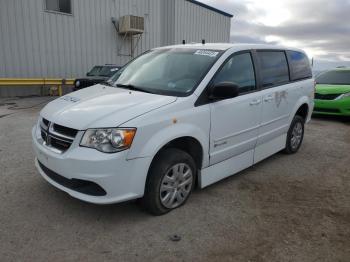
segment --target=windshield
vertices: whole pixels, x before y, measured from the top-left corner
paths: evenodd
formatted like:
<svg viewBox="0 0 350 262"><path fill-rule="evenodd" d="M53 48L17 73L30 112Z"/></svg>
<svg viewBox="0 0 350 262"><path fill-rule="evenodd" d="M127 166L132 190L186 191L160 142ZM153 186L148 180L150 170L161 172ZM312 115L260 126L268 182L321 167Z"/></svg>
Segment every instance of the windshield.
<svg viewBox="0 0 350 262"><path fill-rule="evenodd" d="M350 85L350 70L337 70L335 71L329 71L321 74L316 78L316 82L319 84L339 85Z"/></svg>
<svg viewBox="0 0 350 262"><path fill-rule="evenodd" d="M171 49L163 49L150 51L140 56L116 73L108 82L115 86L134 87L152 93L175 96L185 96L193 92L196 87L210 68L219 57L222 51L212 50L203 50L179 48L173 48Z"/></svg>
<svg viewBox="0 0 350 262"><path fill-rule="evenodd" d="M118 71L119 67L113 66L94 66L91 70L87 75L90 76L97 76L110 77L112 76Z"/></svg>

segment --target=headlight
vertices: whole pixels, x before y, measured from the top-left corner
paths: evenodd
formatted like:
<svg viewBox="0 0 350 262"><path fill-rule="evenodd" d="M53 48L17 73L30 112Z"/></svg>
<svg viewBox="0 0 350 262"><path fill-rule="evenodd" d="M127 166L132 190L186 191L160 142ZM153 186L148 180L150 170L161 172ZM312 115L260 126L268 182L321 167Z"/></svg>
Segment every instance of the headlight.
<svg viewBox="0 0 350 262"><path fill-rule="evenodd" d="M136 132L136 128L108 128L106 129L90 129L86 130L80 143L80 146L92 148L96 149L99 151L107 153L112 153L121 151L130 148L131 145Z"/></svg>
<svg viewBox="0 0 350 262"><path fill-rule="evenodd" d="M339 100L337 99L342 99L348 97L350 97L350 91L349 93L345 93L340 95L335 99Z"/></svg>
<svg viewBox="0 0 350 262"><path fill-rule="evenodd" d="M80 86L80 81L78 80L75 82L75 86L78 87Z"/></svg>

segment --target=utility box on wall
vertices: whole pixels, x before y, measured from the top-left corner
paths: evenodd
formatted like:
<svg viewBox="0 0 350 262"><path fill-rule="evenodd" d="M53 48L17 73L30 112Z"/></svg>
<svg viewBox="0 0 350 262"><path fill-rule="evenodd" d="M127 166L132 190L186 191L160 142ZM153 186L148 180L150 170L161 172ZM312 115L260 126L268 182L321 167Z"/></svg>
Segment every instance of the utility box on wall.
<svg viewBox="0 0 350 262"><path fill-rule="evenodd" d="M139 16L127 15L126 16L122 16L119 20L119 33L122 34L142 34L144 31L144 18Z"/></svg>

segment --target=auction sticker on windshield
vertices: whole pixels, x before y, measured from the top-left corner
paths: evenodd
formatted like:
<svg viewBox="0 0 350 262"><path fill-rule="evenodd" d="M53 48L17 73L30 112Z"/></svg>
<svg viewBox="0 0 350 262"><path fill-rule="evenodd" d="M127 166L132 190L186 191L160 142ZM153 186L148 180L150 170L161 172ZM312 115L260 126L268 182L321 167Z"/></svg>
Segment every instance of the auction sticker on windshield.
<svg viewBox="0 0 350 262"><path fill-rule="evenodd" d="M198 50L193 54L198 55L203 55L213 57L215 57L220 53L218 52L206 50Z"/></svg>

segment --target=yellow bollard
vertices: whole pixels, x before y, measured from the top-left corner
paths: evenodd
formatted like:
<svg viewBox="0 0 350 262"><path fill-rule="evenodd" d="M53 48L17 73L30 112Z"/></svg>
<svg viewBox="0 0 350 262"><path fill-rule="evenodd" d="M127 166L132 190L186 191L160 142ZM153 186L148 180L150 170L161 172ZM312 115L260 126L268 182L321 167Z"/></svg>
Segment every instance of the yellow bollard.
<svg viewBox="0 0 350 262"><path fill-rule="evenodd" d="M61 96L62 96L62 85L59 85L58 88L58 95Z"/></svg>

